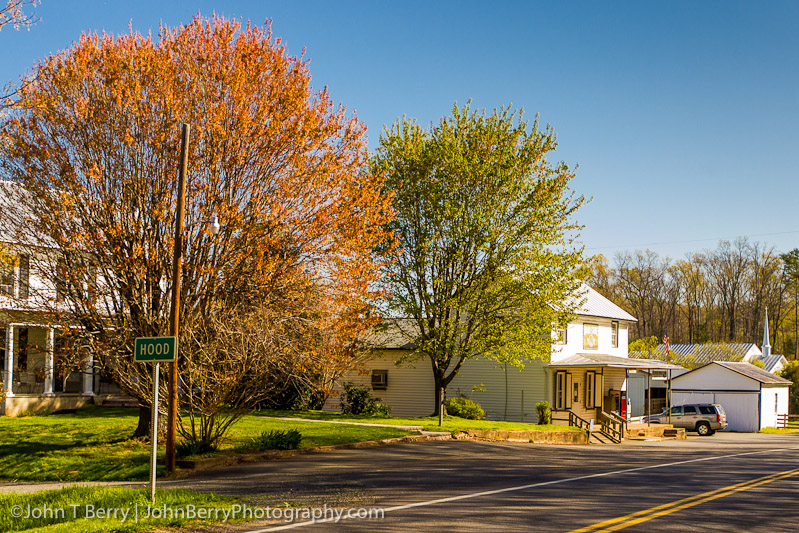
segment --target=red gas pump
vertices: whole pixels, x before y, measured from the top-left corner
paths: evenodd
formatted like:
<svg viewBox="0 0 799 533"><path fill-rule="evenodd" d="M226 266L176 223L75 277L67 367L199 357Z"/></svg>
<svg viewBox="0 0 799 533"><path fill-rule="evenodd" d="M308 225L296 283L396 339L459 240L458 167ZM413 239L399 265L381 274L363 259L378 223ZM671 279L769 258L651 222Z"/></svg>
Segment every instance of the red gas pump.
<svg viewBox="0 0 799 533"><path fill-rule="evenodd" d="M620 400L620 415L622 419L627 420L628 420L628 409L627 398L623 396L622 396Z"/></svg>

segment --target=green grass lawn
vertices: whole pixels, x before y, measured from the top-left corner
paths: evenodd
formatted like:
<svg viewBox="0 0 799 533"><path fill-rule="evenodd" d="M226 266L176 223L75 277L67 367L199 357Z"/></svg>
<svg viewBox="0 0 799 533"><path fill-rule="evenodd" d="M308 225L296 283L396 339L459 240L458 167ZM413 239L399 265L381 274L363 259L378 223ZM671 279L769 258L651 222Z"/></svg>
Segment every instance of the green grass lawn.
<svg viewBox="0 0 799 533"><path fill-rule="evenodd" d="M781 428L767 427L760 430L760 433L764 433L771 434L799 435L799 428Z"/></svg>
<svg viewBox="0 0 799 533"><path fill-rule="evenodd" d="M508 430L549 431L578 430L578 428L559 425L543 425L527 423L480 420L471 420L450 416L445 417L443 426L438 426L438 417L389 417L366 415L345 415L340 413L323 411L305 411L261 410L257 414L267 417L279 417L302 418L321 420L399 425L422 426L425 431L455 431L467 429L490 430Z"/></svg>
<svg viewBox="0 0 799 533"><path fill-rule="evenodd" d="M138 411L133 409L98 408L92 406L70 414L59 414L18 418L0 417L0 481L109 481L148 480L150 443L130 439L138 422ZM346 443L403 436L410 433L398 429L303 422L289 422L258 416L247 416L232 427L219 453L239 452L249 450L252 439L263 431L297 429L303 434L302 447ZM163 468L159 468L159 476L164 475Z"/></svg>
<svg viewBox="0 0 799 533"><path fill-rule="evenodd" d="M205 523L224 521L226 509L231 517L231 508L238 500L213 494L174 489L157 491L154 506L149 499L149 490L101 487L73 487L64 489L47 491L31 494L0 494L0 531L74 532L79 531L83 533L112 531L129 533L153 530L160 527L181 527L189 524L198 525ZM101 516L101 510L115 510L115 516ZM192 511L195 517L204 512L209 519L204 520L192 519ZM156 514L150 511L151 506L157 510Z"/></svg>

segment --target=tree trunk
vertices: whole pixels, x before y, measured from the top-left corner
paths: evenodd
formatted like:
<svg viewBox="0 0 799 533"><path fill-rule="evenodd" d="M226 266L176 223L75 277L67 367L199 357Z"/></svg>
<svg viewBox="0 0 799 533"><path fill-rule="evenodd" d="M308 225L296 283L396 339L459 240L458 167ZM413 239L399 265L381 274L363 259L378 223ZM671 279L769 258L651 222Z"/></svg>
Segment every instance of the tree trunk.
<svg viewBox="0 0 799 533"><path fill-rule="evenodd" d="M148 406L140 406L138 424L132 438L149 438L151 433L150 428L152 420L151 419L151 408Z"/></svg>
<svg viewBox="0 0 799 533"><path fill-rule="evenodd" d="M435 406L433 414L434 417L438 417L441 412L441 409L444 409L443 414L446 415L446 408L441 405L444 398L446 398L446 387L443 383L444 381L443 376L441 376L434 367L434 391L435 397L434 404Z"/></svg>

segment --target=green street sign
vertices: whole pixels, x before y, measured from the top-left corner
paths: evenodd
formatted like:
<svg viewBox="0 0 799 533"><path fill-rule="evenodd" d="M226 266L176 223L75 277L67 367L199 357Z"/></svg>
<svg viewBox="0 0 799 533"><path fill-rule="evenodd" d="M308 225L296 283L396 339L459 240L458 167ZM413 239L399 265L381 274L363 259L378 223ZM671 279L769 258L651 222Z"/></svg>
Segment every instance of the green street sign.
<svg viewBox="0 0 799 533"><path fill-rule="evenodd" d="M166 362L177 360L177 346L175 337L151 337L149 338L136 338L135 343L134 361L138 362Z"/></svg>

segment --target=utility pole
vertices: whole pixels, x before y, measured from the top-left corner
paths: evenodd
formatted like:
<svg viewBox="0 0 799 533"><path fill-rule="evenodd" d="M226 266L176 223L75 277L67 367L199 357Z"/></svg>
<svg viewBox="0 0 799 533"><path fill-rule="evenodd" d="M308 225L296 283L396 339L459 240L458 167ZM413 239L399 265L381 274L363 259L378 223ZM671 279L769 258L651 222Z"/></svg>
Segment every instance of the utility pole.
<svg viewBox="0 0 799 533"><path fill-rule="evenodd" d="M186 172L188 160L188 147L190 132L190 125L183 123L182 128L182 133L176 219L174 244L171 311L170 324L170 336L175 337L177 344L179 335L179 314L182 268L182 237L185 213ZM169 366L169 399L168 424L166 444L166 468L169 473L175 470L175 446L176 436L178 381L178 363L177 358Z"/></svg>

